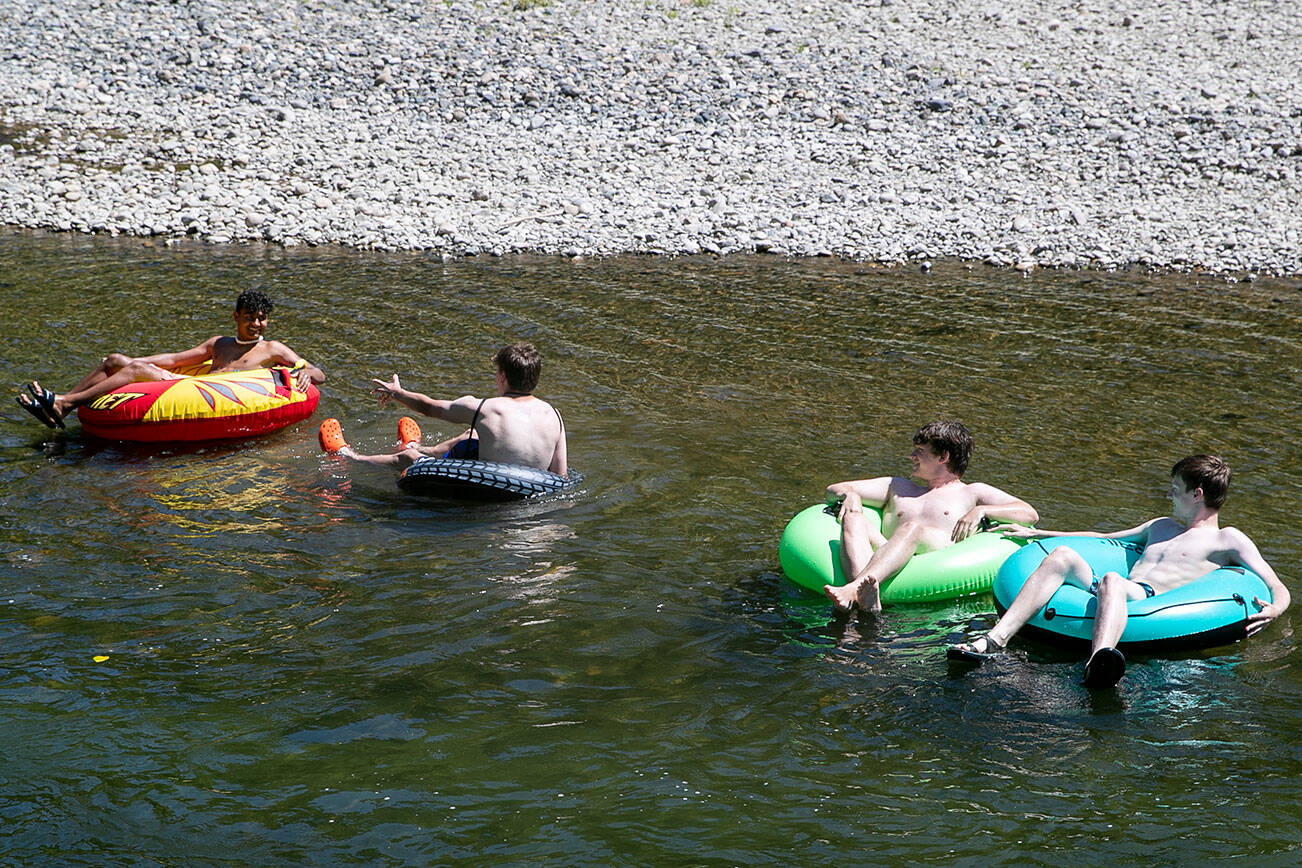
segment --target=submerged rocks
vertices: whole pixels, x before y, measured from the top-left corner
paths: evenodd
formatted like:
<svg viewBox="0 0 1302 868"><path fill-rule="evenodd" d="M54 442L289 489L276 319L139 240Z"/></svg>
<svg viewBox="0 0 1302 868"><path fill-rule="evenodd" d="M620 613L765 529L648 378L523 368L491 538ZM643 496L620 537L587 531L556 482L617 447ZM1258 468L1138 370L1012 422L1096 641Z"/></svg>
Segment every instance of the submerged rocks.
<svg viewBox="0 0 1302 868"><path fill-rule="evenodd" d="M1302 66L1302 14L1286 3L1264 8L1239 0L1200 10L1156 0L1127 5L1128 26L1105 4L1030 3L801 4L760 0L741 17L725 4L498 3L334 0L309 6L188 5L0 0L10 30L0 74L0 220L14 225L86 231L438 250L449 255L536 250L574 256L623 252L836 255L885 261L955 257L1013 267L1151 265L1260 273L1301 273L1302 82L1276 71Z"/></svg>

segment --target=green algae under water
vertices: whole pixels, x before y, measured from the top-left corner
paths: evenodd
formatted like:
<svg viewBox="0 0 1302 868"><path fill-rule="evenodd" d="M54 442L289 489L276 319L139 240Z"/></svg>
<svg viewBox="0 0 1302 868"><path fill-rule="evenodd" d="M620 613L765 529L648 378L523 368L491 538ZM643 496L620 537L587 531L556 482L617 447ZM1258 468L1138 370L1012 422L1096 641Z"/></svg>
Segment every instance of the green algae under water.
<svg viewBox="0 0 1302 868"><path fill-rule="evenodd" d="M0 233L1 371L11 397L33 376L61 390L112 349L135 354L187 347L228 328L235 295L259 287L278 301L271 331L330 374L315 418L257 442L140 450L45 431L7 399L0 432L0 603L1 861L10 864L147 865L816 865L1222 864L1293 865L1299 858L1302 686L1291 612L1253 641L1179 658L1138 658L1116 693L1085 692L1072 654L1017 641L1009 658L973 671L949 669L943 646L992 622L990 598L888 610L880 619L841 620L779 577L775 545L785 521L836 479L906 471L911 431L933 417L963 418L979 441L969 474L1028 498L1051 527L1114 528L1161 513L1169 464L1194 450L1224 454L1237 470L1224 520L1248 531L1293 590L1298 591L1302 296L1297 280L1231 284L1213 277L1008 272L946 264L926 274L817 259L438 259L422 255L250 247L154 246L135 240ZM314 426L334 415L357 447L388 449L398 415L368 396L369 377L399 373L406 385L443 397L491 390L490 352L515 338L535 341L546 359L541 392L566 412L572 462L588 479L577 496L527 505L463 507L401 496L388 474L321 457ZM454 433L430 419L426 437Z"/></svg>

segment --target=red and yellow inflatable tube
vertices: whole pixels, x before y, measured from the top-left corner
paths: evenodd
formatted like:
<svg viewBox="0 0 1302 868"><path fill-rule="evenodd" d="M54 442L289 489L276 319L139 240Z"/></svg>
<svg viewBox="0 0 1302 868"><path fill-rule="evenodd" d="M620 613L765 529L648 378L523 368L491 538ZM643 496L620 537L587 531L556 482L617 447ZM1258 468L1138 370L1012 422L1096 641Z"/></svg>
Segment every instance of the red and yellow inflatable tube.
<svg viewBox="0 0 1302 868"><path fill-rule="evenodd" d="M294 375L285 367L189 376L181 379L127 384L77 409L84 431L105 439L145 442L193 441L241 438L266 434L310 417L317 405L320 394L313 383L303 392L294 387Z"/></svg>

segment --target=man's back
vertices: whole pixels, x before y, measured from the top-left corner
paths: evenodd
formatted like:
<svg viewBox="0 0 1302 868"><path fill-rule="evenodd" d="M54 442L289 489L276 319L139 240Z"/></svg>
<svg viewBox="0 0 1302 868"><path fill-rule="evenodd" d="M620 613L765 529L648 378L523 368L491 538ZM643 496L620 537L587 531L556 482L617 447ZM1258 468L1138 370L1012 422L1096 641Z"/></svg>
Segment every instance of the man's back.
<svg viewBox="0 0 1302 868"><path fill-rule="evenodd" d="M565 435L560 417L556 410L544 400L532 396L510 397L502 396L485 400L475 427L481 442L479 455L482 460L520 464L548 470L561 475L567 474Z"/></svg>

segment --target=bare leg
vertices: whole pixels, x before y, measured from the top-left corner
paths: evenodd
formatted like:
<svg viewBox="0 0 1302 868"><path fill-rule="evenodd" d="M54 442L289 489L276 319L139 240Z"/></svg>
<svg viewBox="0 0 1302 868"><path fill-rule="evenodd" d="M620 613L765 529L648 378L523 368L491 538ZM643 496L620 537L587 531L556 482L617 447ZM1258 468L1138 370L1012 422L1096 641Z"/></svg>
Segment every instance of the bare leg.
<svg viewBox="0 0 1302 868"><path fill-rule="evenodd" d="M915 522L905 522L874 552L867 542L867 528L850 520L856 518L859 523L865 522L861 513L850 513L842 521L842 552L850 568L846 572L852 579L842 587L824 586L824 592L838 611L848 612L857 604L867 612L881 611L880 583L900 570L915 553L923 534L923 527ZM863 556L866 551L870 553L865 562Z"/></svg>
<svg viewBox="0 0 1302 868"><path fill-rule="evenodd" d="M74 386L67 391L73 393L86 391L133 362L133 358L120 353L111 353L103 359L95 369Z"/></svg>
<svg viewBox="0 0 1302 868"><path fill-rule="evenodd" d="M843 574L849 578L858 575L867 564L876 550L886 543L886 538L872 526L861 511L845 513L842 520L840 558Z"/></svg>
<svg viewBox="0 0 1302 868"><path fill-rule="evenodd" d="M443 441L432 447L424 447L425 454L442 456L447 454L456 444L469 438L473 432L468 429L461 434Z"/></svg>
<svg viewBox="0 0 1302 868"><path fill-rule="evenodd" d="M1093 580L1092 570L1080 554L1065 546L1060 546L1049 553L1041 564L1027 579L1007 610L987 635L1000 646L1006 645L1013 635L1042 608L1062 585L1069 582L1083 588L1089 588Z"/></svg>
<svg viewBox="0 0 1302 868"><path fill-rule="evenodd" d="M858 601L858 588L853 581L867 566L876 548L868 532L870 527L862 511L845 512L842 517L840 543L840 559L843 573L850 581L845 585L835 589L830 585L824 587L824 593L833 601L836 611L848 612Z"/></svg>
<svg viewBox="0 0 1302 868"><path fill-rule="evenodd" d="M386 466L401 470L408 467L423 455L419 449L409 448L390 454L365 455L357 453L351 447L345 446L336 451L341 455L360 462L378 466Z"/></svg>
<svg viewBox="0 0 1302 868"><path fill-rule="evenodd" d="M1119 641L1126 625L1127 617L1126 602L1131 599L1142 599L1146 596L1139 586L1114 572L1109 572L1102 577L1097 593L1097 605L1091 649L1091 655L1101 648L1114 648Z"/></svg>
<svg viewBox="0 0 1302 868"><path fill-rule="evenodd" d="M90 381L92 385L55 396L53 404L54 412L62 418L78 407L122 386L137 382L150 382L170 379L176 375L148 363L132 360L126 365L111 373L106 373L110 360L106 359L92 375L84 379L83 383ZM40 388L39 382L33 381L33 386Z"/></svg>

